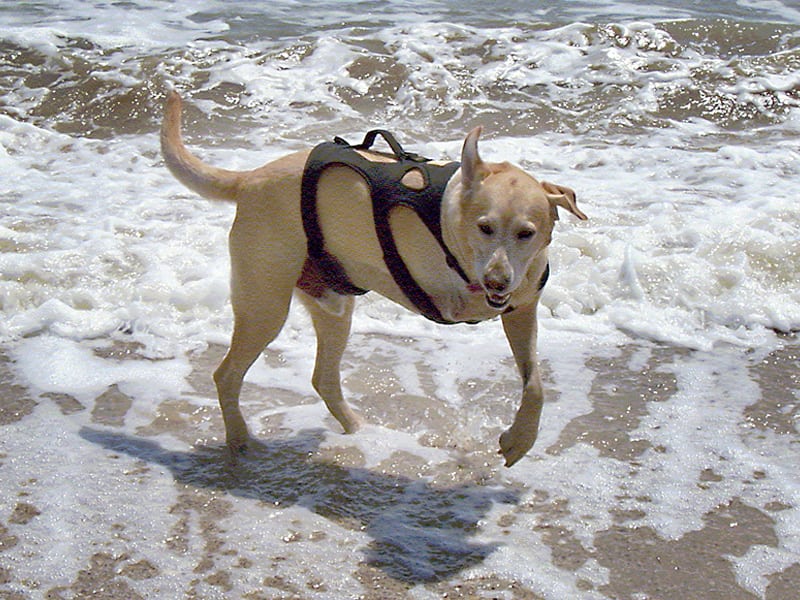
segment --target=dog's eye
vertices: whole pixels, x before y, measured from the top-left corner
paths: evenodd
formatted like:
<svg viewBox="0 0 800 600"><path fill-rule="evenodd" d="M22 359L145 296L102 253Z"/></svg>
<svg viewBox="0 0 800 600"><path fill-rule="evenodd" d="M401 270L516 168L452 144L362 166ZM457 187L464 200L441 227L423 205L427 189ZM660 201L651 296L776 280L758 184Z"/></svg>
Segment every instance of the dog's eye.
<svg viewBox="0 0 800 600"><path fill-rule="evenodd" d="M520 240L528 240L532 238L535 234L535 231L530 229L526 229L519 231L517 234L517 238Z"/></svg>
<svg viewBox="0 0 800 600"><path fill-rule="evenodd" d="M479 223L478 226L479 230L485 235L489 236L493 235L494 231L493 227L488 223Z"/></svg>

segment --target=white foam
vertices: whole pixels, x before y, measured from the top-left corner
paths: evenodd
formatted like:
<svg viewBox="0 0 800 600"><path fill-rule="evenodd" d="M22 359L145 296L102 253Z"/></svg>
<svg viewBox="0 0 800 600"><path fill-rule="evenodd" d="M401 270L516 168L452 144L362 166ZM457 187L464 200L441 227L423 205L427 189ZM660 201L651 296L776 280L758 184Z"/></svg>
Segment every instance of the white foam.
<svg viewBox="0 0 800 600"><path fill-rule="evenodd" d="M800 550L798 450L793 436L743 426L742 415L763 393L746 368L756 359L728 346L763 355L781 344L772 331L800 329L800 211L795 187L800 171L800 109L790 93L799 76L776 63L763 69L748 57L739 73L727 58L681 41L651 19L691 15L693 8L656 7L646 16L636 6L569 3L580 17L627 14L625 22L529 27L521 18L506 26L450 22L391 6L402 17L381 27L338 25L340 7L311 20L327 29L289 38L237 37L232 29L250 17L227 18L225 2L182 6L144 0L131 12L118 3L98 5L87 15L85 3L67 2L44 21L24 7L4 13L3 39L34 51L66 71L106 53L97 75L127 88L142 85L141 56L159 59L158 76L183 87L192 106L229 124L190 119L185 129L206 161L241 170L336 133L355 138L376 123L399 130L408 149L457 159L464 129L484 120L483 158L518 162L538 178L572 186L589 222L561 215L551 248L552 274L542 297L539 352L548 374L548 398L536 447L515 469L495 476L498 483L522 491L521 505L540 489L569 508L555 516L493 502L469 539L499 547L484 560L453 578L506 577L547 598L601 598L578 584L606 585L610 572L591 560L574 573L556 567L540 530L543 524L565 527L588 550L597 534L615 525L612 508L643 512L637 523L672 541L701 528L708 512L736 497L762 511L771 501L790 507L773 513L779 548L756 547L732 560L742 587L763 596L770 576L794 563ZM14 377L40 402L31 416L4 429L1 474L8 494L28 484L43 516L19 531L20 547L6 551L17 579L68 585L99 544L156 560L162 573L155 582L136 582L145 595L181 595L189 588L197 547L186 558L163 550L163 536L180 518L168 511L178 494L170 467L186 461L186 445L166 434L151 438L174 460L168 464L105 448L78 435L91 421L90 410L64 416L44 393L69 393L87 407L114 384L135 400L124 425L107 432L137 439L137 427L151 422L161 403L187 397L206 406L188 384L189 352L227 341L233 324L229 306L227 236L235 208L198 199L173 180L160 161L156 131L104 140L56 133L53 122L36 116L48 89L21 85L3 92L0 120L0 200L4 209L0 235L0 337ZM370 469L402 450L436 466L470 452L466 438L493 451L519 402L519 381L499 322L453 327L436 326L372 294L359 299L344 379L360 377L359 366L386 363L379 392L429 397L452 417L445 433L456 447L423 444L432 427L421 418L397 431L377 423L352 436L342 436L310 385L315 345L309 319L296 305L269 356L247 373L250 384L286 389L303 400L293 407L254 401L244 407L253 426L278 413L292 436L313 427L328 428L321 447L356 447ZM344 527L302 505L275 508L235 490L223 492L236 514L222 524L255 561L301 588L309 579L296 566L314 564L332 596L359 592L352 575L376 535L388 533L394 521L378 521L372 533ZM657 369L676 377L678 391L662 402L651 401L631 438L651 445L636 463L604 455L586 441L552 454L566 426L593 411L594 359L617 360L621 346L641 344L626 366L637 373L653 358L648 340L704 352L677 354ZM759 127L727 128L702 111L685 119L665 117L664 104L702 89L758 114ZM493 384L492 410L466 402L462 389L477 382ZM149 361L99 358L112 341L134 344ZM142 523L133 541L124 547L106 539L116 521ZM740 2L796 22L800 19L787 3ZM581 105L600 89L619 95L596 112ZM255 569L240 576L231 595L261 584ZM701 489L697 479L709 468L722 478ZM252 128L226 129L237 114L254 121ZM125 474L147 463L150 470L141 483ZM370 393L353 394L354 405L368 407ZM280 540L282 562L263 539ZM278 2L275 8L293 17L295 4ZM314 530L328 535L326 544L309 542ZM401 531L402 543L412 548L415 532ZM514 526L500 526L500 518L513 512ZM707 90L699 73L721 83ZM305 595L323 598L327 592L302 588ZM236 3L258 12L264 3ZM235 90L220 105L219 90ZM765 103L780 100L780 116ZM745 484L757 469L764 477Z"/></svg>
<svg viewBox="0 0 800 600"><path fill-rule="evenodd" d="M64 39L69 37L88 39L102 47L121 48L134 48L139 51L152 51L190 42L198 36L228 31L228 25L222 20L206 20L199 22L191 17L197 14L199 6L185 6L178 4L165 5L159 1L139 0L134 4L120 5L109 3L95 5L89 14L81 2L44 2L28 7L21 7L6 19L4 37L23 46L31 46L54 58L61 59L60 48Z"/></svg>
<svg viewBox="0 0 800 600"><path fill-rule="evenodd" d="M182 358L169 360L149 361L124 361L114 362L96 356L91 347L64 338L51 335L40 335L18 342L14 347L16 369L32 389L39 393L54 392L70 394L83 401L92 401L111 386L116 384L125 393L151 402L179 395L188 389L185 379L191 370L188 361Z"/></svg>
<svg viewBox="0 0 800 600"><path fill-rule="evenodd" d="M328 436L326 443L321 447L340 447L354 444L363 454L365 461L364 467L368 469L373 468L390 458L395 452L406 452L424 460L430 465L438 464L450 460L450 453L445 450L426 447L419 442L419 434L410 434L375 425L367 425L351 436Z"/></svg>

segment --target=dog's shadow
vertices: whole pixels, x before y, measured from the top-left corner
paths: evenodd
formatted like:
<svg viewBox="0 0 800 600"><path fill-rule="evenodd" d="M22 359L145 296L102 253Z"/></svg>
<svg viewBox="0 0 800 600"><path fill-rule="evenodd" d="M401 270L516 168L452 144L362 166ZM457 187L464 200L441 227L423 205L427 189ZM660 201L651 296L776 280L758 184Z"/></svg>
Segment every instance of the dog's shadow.
<svg viewBox="0 0 800 600"><path fill-rule="evenodd" d="M394 579L413 584L440 581L482 561L497 548L499 544L470 541L480 523L495 502L518 503L518 494L510 489L501 489L473 484L442 488L431 485L425 481L382 474L361 468L347 468L318 459L316 452L324 438L324 430L304 430L292 437L255 443L247 457L232 469L223 448L204 448L187 452L168 451L154 441L121 433L84 427L80 432L83 438L102 447L168 468L177 482L210 489L224 490L233 495L257 499L278 507L293 505L301 506L341 526L365 531L373 539L366 550L365 562L381 570Z"/></svg>

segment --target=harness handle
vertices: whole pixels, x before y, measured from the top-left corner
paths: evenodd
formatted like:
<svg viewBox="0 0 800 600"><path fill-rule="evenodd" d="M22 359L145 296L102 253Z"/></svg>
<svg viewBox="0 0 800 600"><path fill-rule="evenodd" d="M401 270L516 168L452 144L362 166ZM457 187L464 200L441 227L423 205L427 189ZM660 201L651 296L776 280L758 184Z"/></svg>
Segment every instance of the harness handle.
<svg viewBox="0 0 800 600"><path fill-rule="evenodd" d="M429 162L429 159L415 153L406 152L391 132L381 129L376 129L367 132L362 143L351 147L358 150L366 150L370 149L379 135L384 139L391 149L395 157L399 160L407 160L415 162ZM344 139L337 137L333 140L337 143L350 146Z"/></svg>

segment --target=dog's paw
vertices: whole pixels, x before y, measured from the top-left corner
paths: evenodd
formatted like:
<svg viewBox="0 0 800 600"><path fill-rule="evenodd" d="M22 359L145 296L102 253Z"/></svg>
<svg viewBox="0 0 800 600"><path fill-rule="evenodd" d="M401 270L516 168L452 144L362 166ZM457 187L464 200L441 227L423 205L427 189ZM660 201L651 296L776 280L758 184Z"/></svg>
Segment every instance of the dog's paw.
<svg viewBox="0 0 800 600"><path fill-rule="evenodd" d="M537 434L536 430L525 429L512 426L499 437L500 448L499 453L503 455L505 459L505 467L511 467L525 455L531 448L536 440Z"/></svg>
<svg viewBox="0 0 800 600"><path fill-rule="evenodd" d="M365 423L364 419L357 413L349 409L346 414L342 416L339 422L347 435L354 433L363 427Z"/></svg>
<svg viewBox="0 0 800 600"><path fill-rule="evenodd" d="M235 460L239 457L244 456L250 450L251 439L248 434L245 436L238 436L234 438L228 437L226 440L226 445L231 459Z"/></svg>

